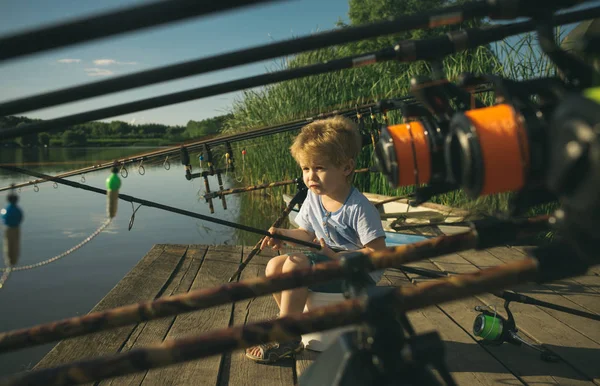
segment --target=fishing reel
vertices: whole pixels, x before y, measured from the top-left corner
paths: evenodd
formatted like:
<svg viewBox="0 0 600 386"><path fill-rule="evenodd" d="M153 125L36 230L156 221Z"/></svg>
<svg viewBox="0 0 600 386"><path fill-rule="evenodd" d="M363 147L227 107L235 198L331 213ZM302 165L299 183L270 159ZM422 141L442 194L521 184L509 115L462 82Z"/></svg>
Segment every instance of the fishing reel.
<svg viewBox="0 0 600 386"><path fill-rule="evenodd" d="M552 201L557 198L545 188L548 159L548 128L551 118L552 112L566 91L561 81L552 78L518 82L491 75L475 76L464 73L459 81L459 87L469 88L484 82L491 82L494 86L496 97L496 105L456 113L450 121L449 132L445 139L444 151L448 180L462 188L469 198L507 192L519 192L511 201L511 214L514 215L534 205Z"/></svg>
<svg viewBox="0 0 600 386"><path fill-rule="evenodd" d="M504 308L508 318L504 318L496 312L492 312L487 308L479 306L475 306L475 311L481 312L476 317L473 324L473 334L481 339L479 343L487 345L498 346L506 342L518 346L524 345L538 351L542 360L549 362L556 362L561 359L542 346L533 344L528 342L518 335L518 330L512 313L509 306L511 300L506 299L504 303Z"/></svg>
<svg viewBox="0 0 600 386"><path fill-rule="evenodd" d="M445 79L433 81L426 77L411 79L411 92L419 103L413 104L398 102L404 122L400 124L382 127L381 136L375 150L375 162L380 171L387 177L391 187L396 188L402 186L406 186L427 184L428 186L417 189L414 204L419 204L430 199L434 195L454 190L458 188L455 183L448 183L444 154L444 142L449 129L449 120L455 114L455 109L460 110L468 108L472 101L471 96L460 89Z"/></svg>

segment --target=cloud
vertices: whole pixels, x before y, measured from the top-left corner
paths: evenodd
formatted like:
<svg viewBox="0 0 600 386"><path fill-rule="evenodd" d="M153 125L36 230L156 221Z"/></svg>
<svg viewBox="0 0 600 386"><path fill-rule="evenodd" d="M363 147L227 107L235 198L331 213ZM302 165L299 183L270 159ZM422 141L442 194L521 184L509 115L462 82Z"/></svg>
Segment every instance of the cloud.
<svg viewBox="0 0 600 386"><path fill-rule="evenodd" d="M61 59L56 62L61 63L68 63L66 64L75 63L80 63L81 61L81 59L64 58L66 59Z"/></svg>
<svg viewBox="0 0 600 386"><path fill-rule="evenodd" d="M96 68L86 68L85 71L86 71L88 76L96 77L97 76L109 76L114 74L114 72L106 69Z"/></svg>
<svg viewBox="0 0 600 386"><path fill-rule="evenodd" d="M135 65L138 63L136 62L120 62L113 59L98 59L93 61L94 64L98 66L120 65Z"/></svg>

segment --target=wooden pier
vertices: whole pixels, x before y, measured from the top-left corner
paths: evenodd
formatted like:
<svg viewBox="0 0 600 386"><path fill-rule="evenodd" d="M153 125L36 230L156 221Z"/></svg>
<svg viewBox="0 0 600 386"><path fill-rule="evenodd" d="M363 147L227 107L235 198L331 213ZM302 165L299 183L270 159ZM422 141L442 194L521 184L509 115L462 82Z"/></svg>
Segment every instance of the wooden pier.
<svg viewBox="0 0 600 386"><path fill-rule="evenodd" d="M542 344L561 358L558 363L548 363L541 360L537 352L529 348L510 345L490 346L479 344L472 331L476 305L496 307L499 314L506 316L502 307L503 301L490 293L413 312L408 315L418 333L435 330L441 334L446 346L446 361L458 385L518 385L523 384L600 385L600 322L536 306L511 303L511 307L522 336L534 343ZM156 245L91 311L98 311L225 283L251 248L238 246L174 245ZM277 306L270 295L249 300L71 339L60 342L37 364L36 368L52 367L72 361L122 352L154 343L271 318L277 314ZM243 350L103 381L101 385L294 385L300 375L317 357L317 353L306 350L294 359L288 359L274 365L261 365L246 359ZM516 288L519 292L537 299L600 314L600 268L590 269L587 275L541 286L527 285ZM523 258L525 254L523 248L500 247L484 251L467 251L421 262L412 266L458 273L469 272ZM388 269L378 285L407 285L427 279ZM264 275L265 266L271 254L256 256L243 272L242 279Z"/></svg>

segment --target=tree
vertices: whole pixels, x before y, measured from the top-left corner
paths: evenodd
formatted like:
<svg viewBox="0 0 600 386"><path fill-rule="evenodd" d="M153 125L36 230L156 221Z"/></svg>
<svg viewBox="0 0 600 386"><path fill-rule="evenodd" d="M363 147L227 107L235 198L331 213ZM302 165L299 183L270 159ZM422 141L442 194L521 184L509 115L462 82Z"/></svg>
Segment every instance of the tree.
<svg viewBox="0 0 600 386"><path fill-rule="evenodd" d="M40 133L38 137L39 141L39 144L43 146L49 146L50 144L50 136L48 133L42 132L44 133Z"/></svg>
<svg viewBox="0 0 600 386"><path fill-rule="evenodd" d="M38 145L38 134L36 133L30 133L32 134L28 134L24 135L17 139L17 142L23 147L34 147ZM18 127L22 126L26 124L25 122L22 122L16 125Z"/></svg>
<svg viewBox="0 0 600 386"><path fill-rule="evenodd" d="M459 5L463 3L470 2L470 0L349 0L349 11L348 13L351 25L358 25L383 21L383 20L425 12L446 7ZM354 47L353 51L365 52L393 46L400 41L412 39L422 39L434 36L439 36L448 31L470 27L480 26L483 22L479 19L474 19L459 24L439 27L407 31L391 35L382 36L348 45ZM338 26L345 26L343 22L338 22Z"/></svg>

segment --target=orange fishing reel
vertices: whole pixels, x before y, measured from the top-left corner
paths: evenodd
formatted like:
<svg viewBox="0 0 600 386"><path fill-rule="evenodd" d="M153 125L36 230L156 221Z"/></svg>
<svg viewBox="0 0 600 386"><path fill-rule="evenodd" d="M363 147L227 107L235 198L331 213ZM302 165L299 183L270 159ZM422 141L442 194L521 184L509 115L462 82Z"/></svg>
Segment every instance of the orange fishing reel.
<svg viewBox="0 0 600 386"><path fill-rule="evenodd" d="M411 91L418 103L409 104L403 103L399 106L404 122L400 124L382 127L380 139L375 149L375 161L381 171L387 178L391 186L395 188L402 186L421 185L426 183L427 187L416 189L416 203L428 200L431 196L456 189L456 185L447 183L446 173L445 158L443 153L445 137L448 131L449 120L455 111L451 105L451 101L460 108L469 105L470 95L460 92L457 87L446 80L432 81L424 77L411 80Z"/></svg>
<svg viewBox="0 0 600 386"><path fill-rule="evenodd" d="M511 204L513 212L518 212L532 205L553 200L556 197L547 191L544 179L547 169L547 129L551 113L565 91L561 82L555 79L538 79L530 81L516 82L489 75L477 77L467 74L460 81L461 87L469 87L481 81L490 81L495 85L497 105L456 113L450 121L449 133L445 140L444 150L448 179L461 187L470 198L505 192L520 192Z"/></svg>

